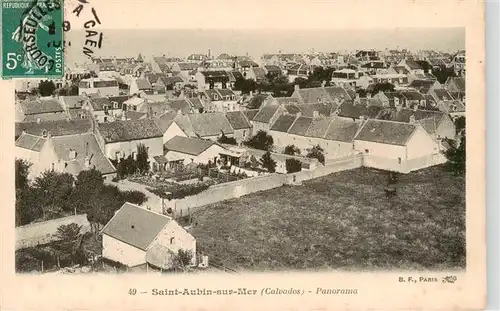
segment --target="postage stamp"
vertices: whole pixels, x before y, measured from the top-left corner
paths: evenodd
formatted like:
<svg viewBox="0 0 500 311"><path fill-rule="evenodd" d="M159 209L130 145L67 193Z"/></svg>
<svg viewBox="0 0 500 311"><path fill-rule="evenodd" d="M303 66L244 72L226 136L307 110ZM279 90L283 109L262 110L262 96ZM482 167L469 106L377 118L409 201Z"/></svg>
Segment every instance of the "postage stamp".
<svg viewBox="0 0 500 311"><path fill-rule="evenodd" d="M64 35L62 2L58 0L3 0L1 6L2 28L2 78L34 78L43 77L58 78L62 77L64 69L64 55L62 43Z"/></svg>

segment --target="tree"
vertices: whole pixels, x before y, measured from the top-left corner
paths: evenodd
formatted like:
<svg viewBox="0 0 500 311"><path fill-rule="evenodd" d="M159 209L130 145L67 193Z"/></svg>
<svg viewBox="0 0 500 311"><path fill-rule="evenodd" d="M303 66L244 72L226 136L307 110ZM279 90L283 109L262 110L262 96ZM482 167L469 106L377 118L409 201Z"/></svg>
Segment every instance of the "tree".
<svg viewBox="0 0 500 311"><path fill-rule="evenodd" d="M235 139L236 138L231 137L227 137L223 132L222 135L218 138L218 142L222 144L238 145Z"/></svg>
<svg viewBox="0 0 500 311"><path fill-rule="evenodd" d="M466 140L465 129L459 140L453 140L446 138L445 140L450 146L444 153L448 161L446 164L446 169L452 172L457 175L464 175L466 171Z"/></svg>
<svg viewBox="0 0 500 311"><path fill-rule="evenodd" d="M39 92L41 96L46 97L44 96L49 96L54 95L54 93L56 89L56 87L53 81L49 80L41 80L38 87L38 92Z"/></svg>
<svg viewBox="0 0 500 311"><path fill-rule="evenodd" d="M268 151L261 157L260 162L261 166L266 169L271 173L274 173L276 168L276 161L273 160L271 156L271 153Z"/></svg>
<svg viewBox="0 0 500 311"><path fill-rule="evenodd" d="M186 272L192 261L193 256L193 252L191 250L187 250L179 249L177 253L178 254L172 254L172 261L173 267L177 269L181 269L182 271Z"/></svg>
<svg viewBox="0 0 500 311"><path fill-rule="evenodd" d="M17 159L16 157L15 164L15 183L16 189L23 189L28 187L28 180L29 170L32 165L33 164L28 161L23 159Z"/></svg>
<svg viewBox="0 0 500 311"><path fill-rule="evenodd" d="M443 66L439 68L441 69L436 69L432 70L432 74L435 76L439 83L444 84L449 77L456 77L456 75L453 68L448 68L444 66Z"/></svg>
<svg viewBox="0 0 500 311"><path fill-rule="evenodd" d="M43 213L39 199L39 193L36 188L26 187L28 188L24 188L16 189L15 214L15 225L18 226L26 225L42 217Z"/></svg>
<svg viewBox="0 0 500 311"><path fill-rule="evenodd" d="M381 91L382 92L394 92L395 88L395 87L393 84L389 83L378 83L374 85L372 90L372 94L375 94Z"/></svg>
<svg viewBox="0 0 500 311"><path fill-rule="evenodd" d="M76 179L75 184L70 197L70 201L73 209L80 213L88 213L92 207L90 203L93 198L98 195L104 185L104 183L100 172L94 169L89 170L84 170L79 173Z"/></svg>
<svg viewBox="0 0 500 311"><path fill-rule="evenodd" d="M464 116L460 116L462 117L459 117L454 121L456 130L456 134L459 135L463 135L464 130L465 132L466 120Z"/></svg>
<svg viewBox="0 0 500 311"><path fill-rule="evenodd" d="M234 89L242 92L242 94L249 94L250 92L254 92L257 88L258 85L257 84L254 80L250 79L249 80L242 78L237 78L234 85Z"/></svg>
<svg viewBox="0 0 500 311"><path fill-rule="evenodd" d="M255 135L244 142L245 145L251 148L267 151L271 150L272 147L274 142L272 136L268 134L264 131L263 130L259 130Z"/></svg>
<svg viewBox="0 0 500 311"><path fill-rule="evenodd" d="M64 258L71 257L76 253L80 245L81 240L81 230L82 226L75 223L70 224L58 226L55 236L58 240L58 242L54 244L59 256Z"/></svg>
<svg viewBox="0 0 500 311"><path fill-rule="evenodd" d="M148 172L150 167L148 159L148 152L146 146L143 144L138 144L137 149L137 156L136 165L138 170L142 173Z"/></svg>
<svg viewBox="0 0 500 311"><path fill-rule="evenodd" d="M51 170L47 170L34 180L34 186L39 192L39 201L42 206L44 216L58 215L63 210L67 210L68 206L69 198L72 192L74 180L73 176L67 173L62 173Z"/></svg>
<svg viewBox="0 0 500 311"><path fill-rule="evenodd" d="M295 159L287 159L286 162L286 167L287 173L292 173L301 171L302 167L302 163L299 160Z"/></svg>
<svg viewBox="0 0 500 311"><path fill-rule="evenodd" d="M325 162L325 160L323 152L324 150L318 145L316 145L309 149L308 148L308 152L306 156L309 158L313 158L317 159L320 163L324 164Z"/></svg>
<svg viewBox="0 0 500 311"><path fill-rule="evenodd" d="M289 155L296 155L296 154L300 155L300 149L294 145L287 145L285 148L283 153Z"/></svg>

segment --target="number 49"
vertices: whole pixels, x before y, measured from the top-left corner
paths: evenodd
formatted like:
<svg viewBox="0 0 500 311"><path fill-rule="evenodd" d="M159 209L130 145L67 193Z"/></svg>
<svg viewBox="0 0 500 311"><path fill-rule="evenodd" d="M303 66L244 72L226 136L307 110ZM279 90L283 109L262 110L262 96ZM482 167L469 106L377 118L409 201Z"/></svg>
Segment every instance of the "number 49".
<svg viewBox="0 0 500 311"><path fill-rule="evenodd" d="M18 62L22 61L22 56L15 53L7 53L6 69L13 70L16 68L17 68Z"/></svg>

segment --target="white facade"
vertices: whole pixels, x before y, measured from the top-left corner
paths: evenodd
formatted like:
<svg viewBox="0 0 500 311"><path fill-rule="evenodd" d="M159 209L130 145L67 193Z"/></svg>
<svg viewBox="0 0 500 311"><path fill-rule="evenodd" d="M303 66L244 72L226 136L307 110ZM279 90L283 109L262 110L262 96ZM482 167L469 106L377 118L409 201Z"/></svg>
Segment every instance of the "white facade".
<svg viewBox="0 0 500 311"><path fill-rule="evenodd" d="M164 228L153 242L150 247L156 244L160 244L169 248L173 252L177 254L179 250L191 251L193 256L191 263L194 264L196 263L196 242L195 238L184 229L175 221L169 221Z"/></svg>
<svg viewBox="0 0 500 311"><path fill-rule="evenodd" d="M93 78L89 79L85 79L80 81L79 86L79 95L90 94L98 94L101 96L119 96L119 91L118 80L111 78L107 79L107 78Z"/></svg>
<svg viewBox="0 0 500 311"><path fill-rule="evenodd" d="M105 157L112 159L121 158L125 158L131 155L137 154L137 146L142 143L147 149L149 157L163 155L163 137L154 137L156 138L151 138L139 140L119 142L107 143L105 145Z"/></svg>
<svg viewBox="0 0 500 311"><path fill-rule="evenodd" d="M116 239L105 234L102 234L102 256L113 261L118 262L130 267L141 265L146 263L146 251L142 250L131 245L120 241Z"/></svg>
<svg viewBox="0 0 500 311"><path fill-rule="evenodd" d="M168 128L163 135L163 142L164 144L174 137L176 136L187 137L188 137L184 131L178 126L176 122L173 122Z"/></svg>
<svg viewBox="0 0 500 311"><path fill-rule="evenodd" d="M198 155L192 155L184 153L173 151L168 151L167 156L172 156L183 159L183 164L186 165L193 163L206 164L210 161L211 163L215 163L220 157L221 152L225 150L223 147L214 144Z"/></svg>

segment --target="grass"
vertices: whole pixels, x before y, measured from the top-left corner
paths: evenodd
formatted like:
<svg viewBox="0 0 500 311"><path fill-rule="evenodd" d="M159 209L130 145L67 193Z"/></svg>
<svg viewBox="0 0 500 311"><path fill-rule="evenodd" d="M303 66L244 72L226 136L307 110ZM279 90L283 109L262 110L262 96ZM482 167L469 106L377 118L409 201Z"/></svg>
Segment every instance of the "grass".
<svg viewBox="0 0 500 311"><path fill-rule="evenodd" d="M406 175L400 175L397 184L397 197L387 198L384 191L388 179L386 172L363 168L338 173L306 182L301 186L287 186L234 199L207 206L194 212L191 232L196 237L199 250L209 255L211 260L235 269L250 271L311 270L338 269L349 270L432 269L465 268L465 179L444 171L442 167L433 167Z"/></svg>

